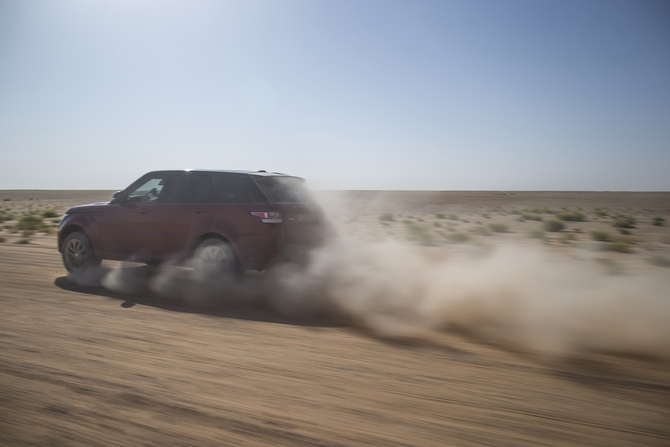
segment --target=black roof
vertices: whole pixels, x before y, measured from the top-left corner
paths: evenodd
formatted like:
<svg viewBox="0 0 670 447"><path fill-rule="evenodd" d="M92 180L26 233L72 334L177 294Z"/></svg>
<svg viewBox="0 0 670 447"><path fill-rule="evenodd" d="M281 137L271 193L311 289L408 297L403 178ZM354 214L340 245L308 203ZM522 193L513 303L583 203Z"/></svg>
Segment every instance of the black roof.
<svg viewBox="0 0 670 447"><path fill-rule="evenodd" d="M227 170L205 169L185 169L181 170L164 170L152 171L152 173L156 173L183 172L204 172L217 173L240 174L244 174L257 176L264 177L288 177L302 179L301 177L293 176L287 174L274 172L268 172L264 170L253 171L245 170Z"/></svg>

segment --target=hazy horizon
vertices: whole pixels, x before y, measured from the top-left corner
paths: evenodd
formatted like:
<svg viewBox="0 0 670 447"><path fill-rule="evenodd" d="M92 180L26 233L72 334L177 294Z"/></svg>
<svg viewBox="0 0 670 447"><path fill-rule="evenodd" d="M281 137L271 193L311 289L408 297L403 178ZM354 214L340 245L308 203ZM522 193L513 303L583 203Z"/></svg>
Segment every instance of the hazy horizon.
<svg viewBox="0 0 670 447"><path fill-rule="evenodd" d="M191 168L269 170L304 176L313 190L520 191L669 191L670 183L670 3L662 1L405 1L168 1L107 1L59 0L51 2L7 0L0 3L0 144L2 155L0 189L120 190L149 170Z"/></svg>

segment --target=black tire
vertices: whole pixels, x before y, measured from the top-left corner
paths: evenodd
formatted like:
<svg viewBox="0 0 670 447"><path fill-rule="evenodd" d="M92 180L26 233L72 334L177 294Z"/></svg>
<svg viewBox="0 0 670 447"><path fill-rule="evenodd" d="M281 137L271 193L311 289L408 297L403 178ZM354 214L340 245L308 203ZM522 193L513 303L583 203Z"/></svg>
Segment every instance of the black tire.
<svg viewBox="0 0 670 447"><path fill-rule="evenodd" d="M73 232L67 236L63 242L62 249L62 258L64 266L69 273L77 273L96 266L100 265L100 260L96 259L92 246L86 235L82 232Z"/></svg>
<svg viewBox="0 0 670 447"><path fill-rule="evenodd" d="M194 275L196 279L204 279L206 280L232 278L238 273L238 263L234 252L231 246L223 240L215 238L211 238L205 240L199 244L194 253L193 260Z"/></svg>

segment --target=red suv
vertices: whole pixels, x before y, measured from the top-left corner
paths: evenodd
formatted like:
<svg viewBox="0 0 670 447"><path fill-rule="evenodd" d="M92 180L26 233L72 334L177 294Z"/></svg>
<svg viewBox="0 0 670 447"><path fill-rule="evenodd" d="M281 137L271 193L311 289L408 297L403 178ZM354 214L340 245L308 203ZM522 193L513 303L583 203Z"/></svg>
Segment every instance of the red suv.
<svg viewBox="0 0 670 447"><path fill-rule="evenodd" d="M272 261L307 249L323 241L325 229L323 212L303 186L304 178L269 172L184 170L180 171L157 171L146 174L122 191L115 192L110 203L99 203L74 207L67 210L58 228L58 248L62 255L64 266L70 272L76 272L99 264L102 259L135 261L156 264L168 260L176 262L192 258L195 270L208 276L225 275L252 269L262 270Z"/></svg>

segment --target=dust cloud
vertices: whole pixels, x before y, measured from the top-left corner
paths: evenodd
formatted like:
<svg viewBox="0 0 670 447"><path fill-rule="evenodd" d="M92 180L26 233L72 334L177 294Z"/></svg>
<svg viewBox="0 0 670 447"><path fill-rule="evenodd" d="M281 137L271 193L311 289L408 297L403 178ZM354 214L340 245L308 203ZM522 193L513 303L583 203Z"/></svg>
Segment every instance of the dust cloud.
<svg viewBox="0 0 670 447"><path fill-rule="evenodd" d="M88 285L96 282L118 294L151 294L189 306L262 305L285 317L307 319L325 316L339 319L382 337L415 337L435 331L459 331L499 344L526 351L559 355L595 351L670 359L670 277L645 275L607 276L593 264L563 257L544 249L504 244L487 252L449 254L441 259L430 258L421 248L404 241L392 239L375 242L348 237L340 232L340 237L311 252L303 262L278 264L262 273L252 272L234 280L210 282L194 281L190 269L167 263L155 269L122 267L94 271L72 280Z"/></svg>
<svg viewBox="0 0 670 447"><path fill-rule="evenodd" d="M612 277L571 260L561 259L547 252L514 246L500 247L487 254L453 256L441 261L430 260L416 248L396 241L374 243L342 242L314 252L304 268L287 265L275 271L271 284L276 285L275 304L283 312L318 307L345 315L361 326L383 336L411 336L426 331L458 330L522 349L559 354L592 350L670 358L670 282L656 277Z"/></svg>

